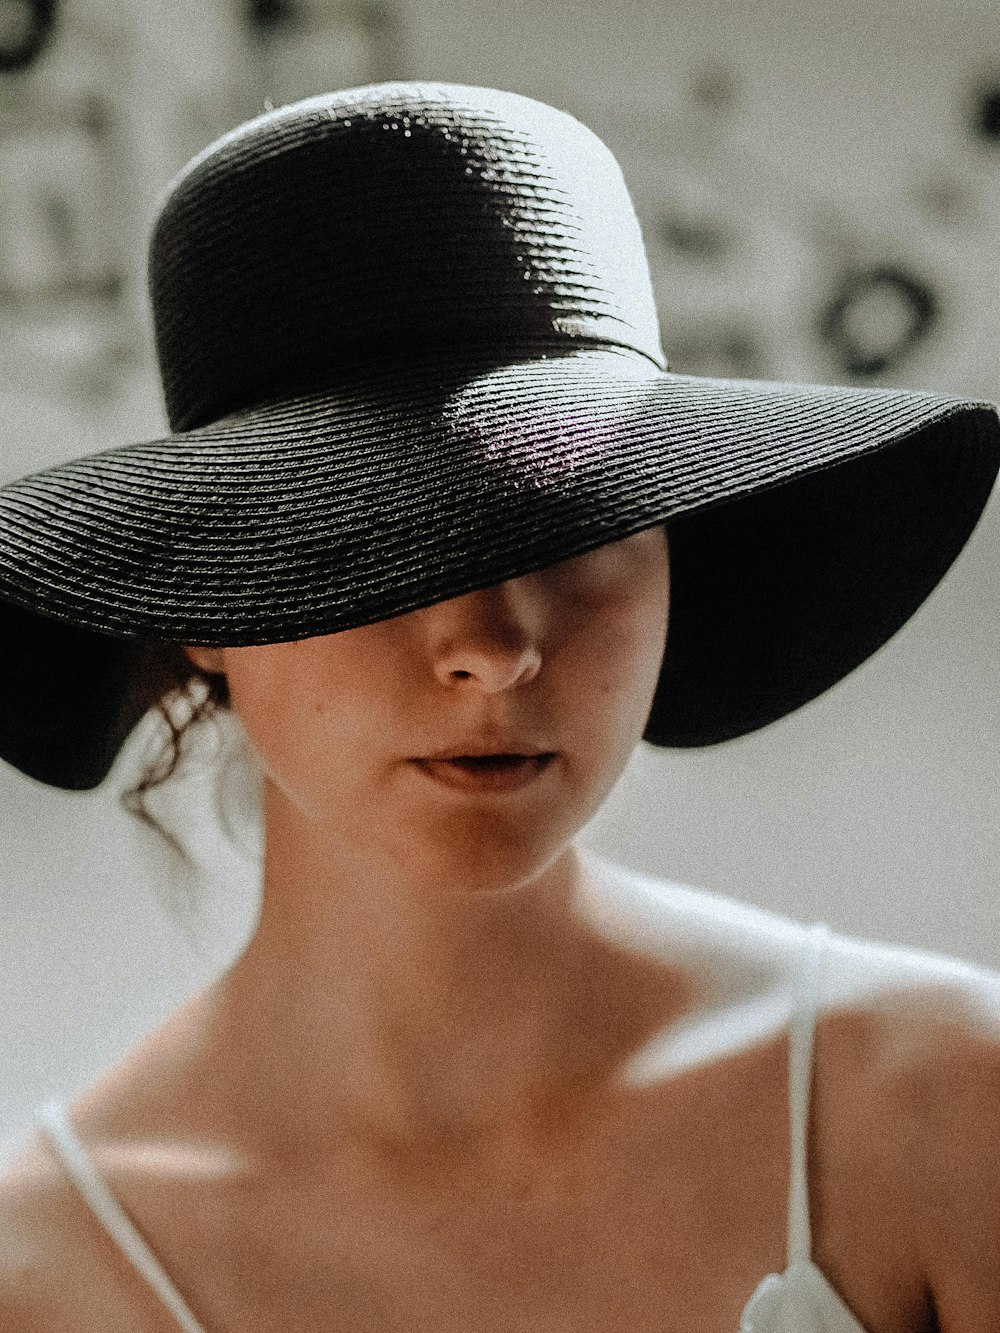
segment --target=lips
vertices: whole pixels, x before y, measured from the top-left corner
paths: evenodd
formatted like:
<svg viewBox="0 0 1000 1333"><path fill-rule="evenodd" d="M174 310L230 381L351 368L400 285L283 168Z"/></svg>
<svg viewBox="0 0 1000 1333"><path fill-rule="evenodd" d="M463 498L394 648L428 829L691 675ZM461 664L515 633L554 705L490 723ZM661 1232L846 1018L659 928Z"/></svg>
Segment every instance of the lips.
<svg viewBox="0 0 1000 1333"><path fill-rule="evenodd" d="M498 793L517 790L533 782L545 773L556 757L555 752L491 752L479 754L453 754L415 759L412 763L426 776L438 783L457 790Z"/></svg>

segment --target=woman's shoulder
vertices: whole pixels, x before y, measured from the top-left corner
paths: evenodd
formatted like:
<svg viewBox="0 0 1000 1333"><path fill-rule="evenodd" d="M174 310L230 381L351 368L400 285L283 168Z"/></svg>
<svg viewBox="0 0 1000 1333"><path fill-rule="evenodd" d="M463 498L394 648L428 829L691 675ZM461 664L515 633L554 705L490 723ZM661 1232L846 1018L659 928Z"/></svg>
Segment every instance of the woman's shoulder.
<svg viewBox="0 0 1000 1333"><path fill-rule="evenodd" d="M609 891L604 903L611 903L617 929L656 947L657 939L675 955L702 959L708 966L714 955L742 960L765 977L769 963L793 978L800 974L816 922L807 922L718 892L659 877L616 864L587 850L582 856L590 881ZM1000 972L936 950L876 940L829 927L821 983L821 1008L874 1005L882 1009L993 1030L1000 1015ZM605 905L603 915L606 922L610 915Z"/></svg>
<svg viewBox="0 0 1000 1333"><path fill-rule="evenodd" d="M841 1073L850 1065L858 1077L895 1079L900 1089L925 1098L928 1087L946 1087L952 1079L979 1087L980 1098L992 1092L1000 1104L1000 972L933 950L885 942L829 928L817 983L817 1051L834 1060ZM707 1008L718 1016L720 1027L757 1015L760 1036L785 1028L791 1008L801 1001L814 924L713 892L635 871L586 852L582 860L595 890L594 918L605 932L664 961L688 966L704 985Z"/></svg>
<svg viewBox="0 0 1000 1333"><path fill-rule="evenodd" d="M879 1171L896 1183L948 1276L971 1262L978 1273L993 1272L1000 1290L1000 1253L994 1240L1000 1232L1000 973L942 952L876 940L830 929L817 988L813 1093L837 1178L863 1191ZM812 925L709 891L633 871L588 854L583 860L598 891L599 913L610 928L663 957L686 957L702 976L730 980L730 1002L720 1005L719 1026L734 1030L741 1015L756 1008L768 1018L759 1027L762 1040L786 1030L792 1007L800 1001Z"/></svg>
<svg viewBox="0 0 1000 1333"><path fill-rule="evenodd" d="M73 1237L72 1205L65 1185L59 1178L55 1165L47 1158L38 1134L34 1131L21 1140L8 1146L0 1162L0 1326L15 1333L54 1333L66 1325L60 1320L56 1287L60 1285L79 1250L79 1236Z"/></svg>
<svg viewBox="0 0 1000 1333"><path fill-rule="evenodd" d="M50 1153L37 1130L31 1130L15 1143L10 1144L0 1158L0 1327L7 1333L78 1333L81 1328L130 1328L126 1314L94 1222Z"/></svg>

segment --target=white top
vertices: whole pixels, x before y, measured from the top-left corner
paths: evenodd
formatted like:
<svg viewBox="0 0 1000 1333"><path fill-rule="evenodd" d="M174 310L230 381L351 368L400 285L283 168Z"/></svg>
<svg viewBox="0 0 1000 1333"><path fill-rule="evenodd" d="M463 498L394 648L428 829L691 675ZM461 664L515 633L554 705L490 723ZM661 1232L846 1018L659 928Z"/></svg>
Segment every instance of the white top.
<svg viewBox="0 0 1000 1333"><path fill-rule="evenodd" d="M789 1097L791 1149L791 1171L788 1208L788 1262L784 1273L765 1275L744 1309L738 1333L867 1333L812 1261L806 1169L807 1155L806 1137L812 1069L812 1053L822 970L830 929L825 923L817 923L809 930L790 1024ZM206 1333L120 1204L115 1199L73 1130L62 1106L54 1101L38 1109L36 1118L74 1183L102 1226L157 1294L184 1333Z"/></svg>

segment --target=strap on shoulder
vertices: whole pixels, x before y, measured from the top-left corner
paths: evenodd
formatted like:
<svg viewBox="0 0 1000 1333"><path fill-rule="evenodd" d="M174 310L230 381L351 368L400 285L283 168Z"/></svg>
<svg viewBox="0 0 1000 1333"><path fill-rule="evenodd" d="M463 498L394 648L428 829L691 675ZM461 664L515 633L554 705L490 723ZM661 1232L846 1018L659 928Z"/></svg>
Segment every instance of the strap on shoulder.
<svg viewBox="0 0 1000 1333"><path fill-rule="evenodd" d="M110 1190L77 1136L62 1104L50 1101L36 1111L36 1122L45 1134L74 1184L102 1226L133 1265L155 1291L184 1333L205 1333L149 1247Z"/></svg>
<svg viewBox="0 0 1000 1333"><path fill-rule="evenodd" d="M826 922L815 922L809 930L798 978L795 1001L790 1023L789 1046L789 1097L791 1160L788 1211L788 1265L811 1261L811 1237L808 1196L808 1134L810 1095L813 1072L813 1050L816 1021L822 989L822 976L830 930Z"/></svg>

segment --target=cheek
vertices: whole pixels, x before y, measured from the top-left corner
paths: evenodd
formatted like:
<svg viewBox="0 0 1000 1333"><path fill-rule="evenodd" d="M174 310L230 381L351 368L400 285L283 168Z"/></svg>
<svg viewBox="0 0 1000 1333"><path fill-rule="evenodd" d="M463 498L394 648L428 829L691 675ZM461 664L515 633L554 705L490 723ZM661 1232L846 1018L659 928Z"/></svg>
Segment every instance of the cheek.
<svg viewBox="0 0 1000 1333"><path fill-rule="evenodd" d="M287 651L296 645L274 645L272 654L255 657L252 671L229 670L231 700L248 736L273 778L303 807L318 808L327 804L338 792L342 794L351 774L357 773L371 757L373 739L377 737L377 711L365 693L357 688L358 677L338 671L329 654L324 662L300 650L292 662ZM331 782L331 774L337 773L337 783Z"/></svg>
<svg viewBox="0 0 1000 1333"><path fill-rule="evenodd" d="M648 599L631 598L621 600L588 618L576 637L574 673L581 689L590 699L594 708L593 722L602 730L620 726L624 720L638 719L644 726L662 664L666 635L666 598L657 603Z"/></svg>
<svg viewBox="0 0 1000 1333"><path fill-rule="evenodd" d="M665 533L660 528L606 547L565 568L574 577L565 589L559 589L557 617L565 617L567 647L577 695L590 704L590 725L606 734L624 727L637 738L641 736L661 669L667 634L670 594L670 566Z"/></svg>

